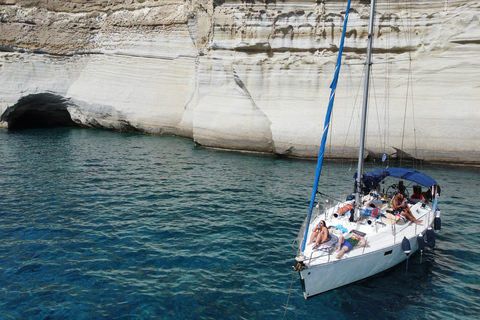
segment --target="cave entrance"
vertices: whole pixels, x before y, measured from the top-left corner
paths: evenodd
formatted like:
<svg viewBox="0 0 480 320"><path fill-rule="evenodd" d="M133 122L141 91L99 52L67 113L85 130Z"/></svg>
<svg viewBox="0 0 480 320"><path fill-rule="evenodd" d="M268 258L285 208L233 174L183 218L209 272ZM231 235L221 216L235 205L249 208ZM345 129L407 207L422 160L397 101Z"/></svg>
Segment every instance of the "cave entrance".
<svg viewBox="0 0 480 320"><path fill-rule="evenodd" d="M34 94L23 97L14 105L8 108L2 115L1 120L8 123L8 128L13 130L31 128L54 127L79 127L79 125L72 120L67 108L70 104L69 100L61 96L49 93L42 93L38 94Z"/></svg>

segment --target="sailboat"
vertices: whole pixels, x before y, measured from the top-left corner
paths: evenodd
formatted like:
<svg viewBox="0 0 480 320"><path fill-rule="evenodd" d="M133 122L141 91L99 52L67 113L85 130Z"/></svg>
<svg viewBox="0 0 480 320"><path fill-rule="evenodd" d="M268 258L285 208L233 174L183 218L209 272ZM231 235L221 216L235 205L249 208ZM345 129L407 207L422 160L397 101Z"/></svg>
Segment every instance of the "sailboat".
<svg viewBox="0 0 480 320"><path fill-rule="evenodd" d="M298 270L304 296L308 298L352 283L380 273L401 263L418 250L423 251L426 242L432 248L435 242L434 236L440 229L440 211L438 207L440 188L437 182L427 175L413 169L393 168L388 167L370 172L364 172L365 137L370 73L374 24L375 0L371 0L365 67L365 74L357 174L354 175L354 189L352 194L329 208L323 210L321 205L315 205L316 196L320 193L318 187L324 156L327 137L339 73L350 6L349 0L345 15L343 33L340 44L334 77L331 86L331 91L317 164L315 179L308 214L300 230L296 240L298 247L295 259L297 263L293 270ZM406 194L404 182L411 186L417 191L423 187L428 191L417 197L405 195L403 207L397 212L391 203L397 193ZM386 190L380 190L380 185L389 177L396 181ZM323 225L335 226L326 232L317 228ZM409 209L411 216L406 215L405 208ZM326 233L328 237L322 238ZM319 238L318 233L323 233Z"/></svg>

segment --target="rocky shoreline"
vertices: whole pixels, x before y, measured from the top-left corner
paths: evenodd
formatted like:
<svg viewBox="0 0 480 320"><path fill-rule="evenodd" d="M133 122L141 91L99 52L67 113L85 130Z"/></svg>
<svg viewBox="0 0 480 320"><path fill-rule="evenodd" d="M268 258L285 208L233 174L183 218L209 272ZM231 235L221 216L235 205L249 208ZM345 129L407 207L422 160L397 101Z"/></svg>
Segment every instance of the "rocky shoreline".
<svg viewBox="0 0 480 320"><path fill-rule="evenodd" d="M105 129L134 131L187 137L206 147L268 153L296 157L315 158L318 149L345 7L345 1L314 1L254 2L210 0L174 1L26 1L0 0L1 27L0 44L0 112L3 124L12 127L40 121ZM480 67L480 3L467 1L417 2L405 9L395 2L388 5L378 1L377 18L381 22L374 43L383 57L404 62L389 64L388 73L397 75L388 82L384 80L387 73L383 67L375 70L375 101L382 105L388 99L388 112L376 106L372 107L369 121L376 124L380 118L391 131L389 136L379 138L379 129L368 131L367 146L371 154L393 154L400 150L425 161L478 164L480 157L480 141L478 101L480 86L477 74ZM343 84L351 91L361 78L362 49L365 45L368 2L353 1L349 32L347 36ZM332 124L331 157L356 157L355 127L349 122L355 113L355 97L344 98L339 92ZM409 102L407 118L404 88L412 86L413 100Z"/></svg>

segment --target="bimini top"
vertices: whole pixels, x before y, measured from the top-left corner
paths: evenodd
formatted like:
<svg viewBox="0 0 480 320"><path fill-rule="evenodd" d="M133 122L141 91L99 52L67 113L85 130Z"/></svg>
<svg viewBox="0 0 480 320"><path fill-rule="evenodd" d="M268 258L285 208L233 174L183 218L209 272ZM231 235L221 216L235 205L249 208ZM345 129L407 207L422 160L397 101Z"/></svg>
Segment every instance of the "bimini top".
<svg viewBox="0 0 480 320"><path fill-rule="evenodd" d="M366 188L370 190L377 186L380 182L388 176L397 177L404 180L411 181L426 187L430 187L438 184L434 179L425 174L415 170L400 168L387 168L364 173L363 182ZM356 178L356 172L353 178Z"/></svg>

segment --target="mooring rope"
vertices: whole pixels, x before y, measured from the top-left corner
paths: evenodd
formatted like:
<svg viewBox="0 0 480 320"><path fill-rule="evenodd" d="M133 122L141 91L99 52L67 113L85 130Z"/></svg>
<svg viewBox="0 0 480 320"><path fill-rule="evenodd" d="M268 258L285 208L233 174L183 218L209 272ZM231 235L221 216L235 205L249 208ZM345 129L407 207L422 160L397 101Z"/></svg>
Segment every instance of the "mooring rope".
<svg viewBox="0 0 480 320"><path fill-rule="evenodd" d="M283 320L285 320L286 315L288 307L290 297L293 284L295 274L297 270L295 267L293 271L292 278L290 288L287 299L287 301L284 314Z"/></svg>

